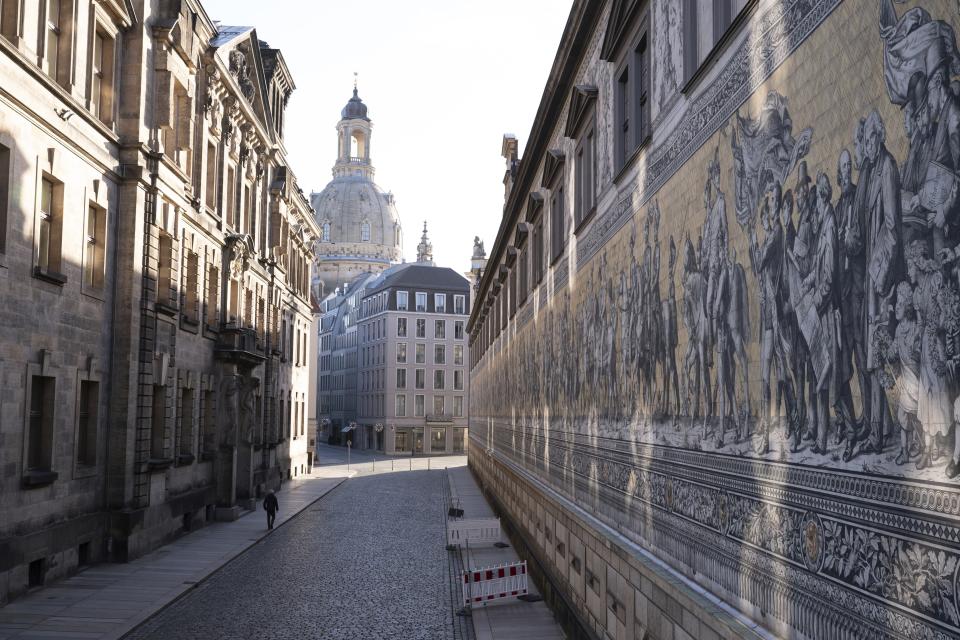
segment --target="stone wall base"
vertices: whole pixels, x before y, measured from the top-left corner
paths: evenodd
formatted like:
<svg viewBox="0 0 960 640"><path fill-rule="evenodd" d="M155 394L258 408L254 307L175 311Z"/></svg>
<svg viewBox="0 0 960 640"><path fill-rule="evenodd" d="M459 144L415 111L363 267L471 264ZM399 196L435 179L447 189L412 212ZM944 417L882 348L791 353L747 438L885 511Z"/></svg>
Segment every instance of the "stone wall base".
<svg viewBox="0 0 960 640"><path fill-rule="evenodd" d="M532 574L541 577L540 590L571 640L720 640L756 640L773 637L700 587L663 563L637 553L629 543L608 532L587 514L578 514L536 483L519 474L497 457L484 453L469 455L469 466L486 496L498 513L519 555L531 564ZM474 446L472 452L482 451L481 446Z"/></svg>

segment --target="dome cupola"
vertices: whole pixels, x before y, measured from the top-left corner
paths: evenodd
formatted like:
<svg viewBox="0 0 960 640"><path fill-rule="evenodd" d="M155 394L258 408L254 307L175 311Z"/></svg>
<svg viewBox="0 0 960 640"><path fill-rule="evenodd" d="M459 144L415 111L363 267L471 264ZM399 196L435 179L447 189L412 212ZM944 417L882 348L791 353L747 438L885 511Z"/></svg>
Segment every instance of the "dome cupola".
<svg viewBox="0 0 960 640"><path fill-rule="evenodd" d="M359 97L356 85L353 90L353 95L341 112L342 119L358 119L369 120L367 113L367 107Z"/></svg>

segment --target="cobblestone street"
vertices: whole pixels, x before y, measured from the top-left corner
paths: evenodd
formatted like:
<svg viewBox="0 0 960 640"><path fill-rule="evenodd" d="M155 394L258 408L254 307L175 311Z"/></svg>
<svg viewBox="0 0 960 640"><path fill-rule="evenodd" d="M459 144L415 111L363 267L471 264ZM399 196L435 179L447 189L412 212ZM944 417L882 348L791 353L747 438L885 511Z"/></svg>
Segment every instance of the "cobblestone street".
<svg viewBox="0 0 960 640"><path fill-rule="evenodd" d="M360 474L346 482L126 637L138 639L243 639L319 638L332 640L404 638L443 639L452 635L442 501L444 469L424 470L406 470L402 472L371 474L369 457L354 456ZM378 462L377 472L391 464Z"/></svg>

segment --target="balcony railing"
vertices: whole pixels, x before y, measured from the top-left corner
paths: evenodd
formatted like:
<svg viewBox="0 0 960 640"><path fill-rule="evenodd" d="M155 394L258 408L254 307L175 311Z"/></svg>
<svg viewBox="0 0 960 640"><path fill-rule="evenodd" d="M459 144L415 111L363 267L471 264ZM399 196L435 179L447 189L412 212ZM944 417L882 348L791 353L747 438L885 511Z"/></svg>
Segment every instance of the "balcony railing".
<svg viewBox="0 0 960 640"><path fill-rule="evenodd" d="M355 164L359 164L368 165L370 162L368 158L351 156L349 159L350 163Z"/></svg>
<svg viewBox="0 0 960 640"><path fill-rule="evenodd" d="M254 366L264 361L265 357L262 346L258 344L257 335L255 329L227 325L221 329L218 335L214 353L216 359L237 364L244 364Z"/></svg>

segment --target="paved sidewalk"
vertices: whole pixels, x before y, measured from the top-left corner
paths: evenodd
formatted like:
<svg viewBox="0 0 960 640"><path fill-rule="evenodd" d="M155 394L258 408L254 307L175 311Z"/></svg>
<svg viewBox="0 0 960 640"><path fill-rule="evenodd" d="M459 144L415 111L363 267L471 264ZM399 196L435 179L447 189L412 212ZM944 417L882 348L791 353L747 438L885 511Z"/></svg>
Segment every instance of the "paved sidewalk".
<svg viewBox="0 0 960 640"><path fill-rule="evenodd" d="M72 577L18 599L0 609L0 639L62 640L67 639L116 640L188 591L201 581L269 534L264 513L258 503L257 509L230 523L214 523L189 534L130 563L95 565ZM331 471L324 470L310 477L285 483L278 495L280 506L275 527L279 527L345 480L345 473L333 478Z"/></svg>
<svg viewBox="0 0 960 640"><path fill-rule="evenodd" d="M472 608L472 621L476 640L561 640L566 637L544 601L531 602L504 600L488 606ZM466 518L491 518L496 516L475 481L468 466L447 469L451 495L464 511ZM519 558L512 546L502 549L489 546L485 547L471 547L463 555L463 564L472 568L482 568L509 563L517 562ZM533 581L529 579L528 592L534 595L539 594Z"/></svg>

